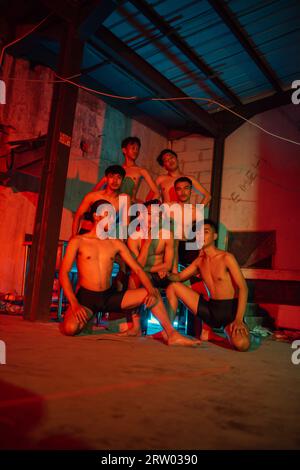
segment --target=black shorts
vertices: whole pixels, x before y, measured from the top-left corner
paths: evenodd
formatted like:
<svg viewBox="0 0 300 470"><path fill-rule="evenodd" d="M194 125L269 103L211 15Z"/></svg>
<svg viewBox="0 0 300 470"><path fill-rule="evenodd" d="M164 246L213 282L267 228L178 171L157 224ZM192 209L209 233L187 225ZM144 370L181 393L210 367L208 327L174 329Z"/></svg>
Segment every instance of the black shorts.
<svg viewBox="0 0 300 470"><path fill-rule="evenodd" d="M91 231L83 228L81 228L78 233L78 235L82 235L90 232Z"/></svg>
<svg viewBox="0 0 300 470"><path fill-rule="evenodd" d="M122 301L125 291L118 292L114 286L113 286L108 289L104 291L95 291L89 290L83 287L80 287L76 295L78 302L82 305L92 310L95 315L99 312L122 312L121 305Z"/></svg>
<svg viewBox="0 0 300 470"><path fill-rule="evenodd" d="M238 299L237 298L225 300L217 300L211 299L207 301L201 295L198 303L197 314L201 320L208 325L213 328L219 328L224 327L233 322L236 316L238 303Z"/></svg>
<svg viewBox="0 0 300 470"><path fill-rule="evenodd" d="M159 288L166 289L170 283L170 281L167 277L163 278L159 278L161 277L157 274L159 273L147 273L149 276L152 283L155 288Z"/></svg>

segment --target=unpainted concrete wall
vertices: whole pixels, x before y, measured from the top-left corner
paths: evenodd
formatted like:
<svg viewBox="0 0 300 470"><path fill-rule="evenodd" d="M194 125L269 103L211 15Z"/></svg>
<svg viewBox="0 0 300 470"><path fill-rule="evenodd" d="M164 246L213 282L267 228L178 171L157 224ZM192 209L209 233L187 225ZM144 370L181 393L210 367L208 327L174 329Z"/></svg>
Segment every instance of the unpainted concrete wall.
<svg viewBox="0 0 300 470"><path fill-rule="evenodd" d="M300 261L299 241L300 221L299 201L300 193L299 183L300 179L300 150L299 146L279 140L262 132L250 124L246 123L226 139L224 167L222 183L221 221L227 230L234 231L261 231L276 230L276 252L274 262L274 269L299 269ZM293 104L256 116L253 121L272 132L287 137L296 141L300 141L300 133L293 119L296 111Z"/></svg>

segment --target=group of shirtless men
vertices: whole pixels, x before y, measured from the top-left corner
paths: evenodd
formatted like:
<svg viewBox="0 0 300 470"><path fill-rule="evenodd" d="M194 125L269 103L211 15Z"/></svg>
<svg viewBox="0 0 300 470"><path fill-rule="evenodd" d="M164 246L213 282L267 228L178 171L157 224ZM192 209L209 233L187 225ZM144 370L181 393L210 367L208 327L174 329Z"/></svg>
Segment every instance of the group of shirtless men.
<svg viewBox="0 0 300 470"><path fill-rule="evenodd" d="M247 302L247 286L236 260L233 255L216 247L217 227L213 221L204 218L204 241L201 250L187 250L185 236L180 240L174 240L174 229L160 227L158 239L151 239L150 227L153 216L151 206L161 202L169 204L176 203L183 207L190 202L192 190L199 192L204 196L201 202L205 207L211 199L210 193L193 177L180 173L177 154L171 149L164 149L157 158L158 164L168 172L158 177L155 183L147 170L136 165L141 145L137 136L124 139L121 146L125 161L123 165L113 165L107 168L104 176L90 193L84 197L74 217L72 233L60 271L60 280L69 304L60 330L66 335L75 335L85 330L98 312L131 312L131 322L124 334L131 336L140 335L139 308L144 304L159 321L163 329L163 337L168 345L193 346L203 340L216 339L213 328L223 328L232 347L240 351L246 351L250 346L249 332L243 320ZM125 240L110 237L99 238L96 227L107 214L98 210L102 204L110 204L118 214L120 197L126 198L128 205L139 202L137 194L140 183L143 177L150 189L146 203L149 232L148 237L130 236ZM193 313L201 327L195 339L181 335L173 326L179 300ZM76 258L78 273L78 283L75 294L68 275ZM112 283L112 268L116 260L121 267L117 282ZM166 306L162 300L159 289L165 289ZM178 263L185 268L178 272ZM202 292L195 287L202 285Z"/></svg>

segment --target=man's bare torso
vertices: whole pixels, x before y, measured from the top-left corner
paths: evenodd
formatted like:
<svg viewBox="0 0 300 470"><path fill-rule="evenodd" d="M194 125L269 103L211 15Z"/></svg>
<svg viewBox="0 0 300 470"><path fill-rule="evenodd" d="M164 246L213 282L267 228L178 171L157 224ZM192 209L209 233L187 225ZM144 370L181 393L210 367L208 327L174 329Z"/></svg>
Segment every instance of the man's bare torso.
<svg viewBox="0 0 300 470"><path fill-rule="evenodd" d="M111 286L111 275L114 261L118 251L115 240L101 240L93 235L87 234L77 236L80 240L79 247L77 253L77 263L79 278L79 285L93 291L103 291L107 289Z"/></svg>
<svg viewBox="0 0 300 470"><path fill-rule="evenodd" d="M178 179L180 175L174 176L166 175L164 175L159 177L159 185L161 189L162 199L163 197L163 202L176 202L178 201L174 186L174 182Z"/></svg>
<svg viewBox="0 0 300 470"><path fill-rule="evenodd" d="M91 205L95 202L101 199L104 199L111 203L117 214L119 211L119 196L123 195L122 194L118 194L114 195L107 194L107 192L104 188L104 190L95 191L91 193L94 196L91 198L90 205ZM81 223L81 228L85 230L91 230L93 226L93 222L89 220L85 220L83 219Z"/></svg>
<svg viewBox="0 0 300 470"><path fill-rule="evenodd" d="M231 276L228 269L227 269L225 260L227 253L222 250L217 250L217 254L210 258L202 251L201 251L197 260L197 265L203 279L210 293L212 299L220 300L223 299L231 299L235 297L236 293Z"/></svg>
<svg viewBox="0 0 300 470"><path fill-rule="evenodd" d="M159 264L163 263L164 259L165 252L166 246L166 238L162 239L164 231L164 238L168 235L166 230L160 230L159 235L159 239L152 240L149 249L146 263L144 267L144 272L150 272L151 268ZM137 239L135 242L139 252L140 251L145 240Z"/></svg>
<svg viewBox="0 0 300 470"><path fill-rule="evenodd" d="M131 166L129 167L125 165L123 165L123 167L126 172L126 174L121 187L121 191L124 192L130 196L131 200L135 201L137 192L138 191L141 180L142 179L141 168L137 166Z"/></svg>
<svg viewBox="0 0 300 470"><path fill-rule="evenodd" d="M108 194L107 193L105 189L104 190L96 191L93 194L93 199L91 203L96 202L96 201L101 199L105 199L112 204L116 211L117 213L119 210L119 197L121 194L112 195Z"/></svg>

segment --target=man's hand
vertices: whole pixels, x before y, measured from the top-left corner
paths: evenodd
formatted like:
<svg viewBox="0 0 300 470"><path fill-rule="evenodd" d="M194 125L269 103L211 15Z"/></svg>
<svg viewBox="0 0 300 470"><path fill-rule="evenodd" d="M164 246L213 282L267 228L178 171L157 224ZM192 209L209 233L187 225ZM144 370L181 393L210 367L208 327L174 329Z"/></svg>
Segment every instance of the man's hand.
<svg viewBox="0 0 300 470"><path fill-rule="evenodd" d="M243 321L234 320L229 326L228 328L231 335L231 336L240 335L246 337L248 337L249 333L247 328Z"/></svg>
<svg viewBox="0 0 300 470"><path fill-rule="evenodd" d="M154 306L155 306L158 301L159 293L158 289L157 289L153 287L153 288L148 291L148 294L144 302L145 306L150 309Z"/></svg>
<svg viewBox="0 0 300 470"><path fill-rule="evenodd" d="M165 271L158 271L157 274L159 275L160 279L162 279L167 278L165 277L169 274Z"/></svg>
<svg viewBox="0 0 300 470"><path fill-rule="evenodd" d="M179 273L167 273L167 275L168 279L172 282L178 282L179 280Z"/></svg>
<svg viewBox="0 0 300 470"><path fill-rule="evenodd" d="M76 302L71 305L72 312L75 317L79 323L83 323L86 324L90 318L87 312L84 307L77 302Z"/></svg>

